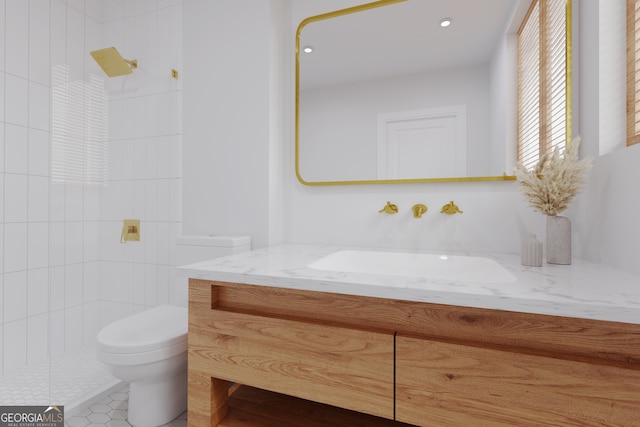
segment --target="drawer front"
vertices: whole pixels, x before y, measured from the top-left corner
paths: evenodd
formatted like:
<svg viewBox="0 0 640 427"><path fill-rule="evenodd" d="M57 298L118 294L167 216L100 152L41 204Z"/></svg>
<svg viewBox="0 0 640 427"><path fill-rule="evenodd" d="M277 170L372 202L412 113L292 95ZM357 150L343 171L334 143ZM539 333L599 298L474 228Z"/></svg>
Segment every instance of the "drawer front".
<svg viewBox="0 0 640 427"><path fill-rule="evenodd" d="M640 426L640 371L562 359L397 336L397 371L397 420L418 425L457 426L461 425L514 426L585 426L596 425L619 426Z"/></svg>
<svg viewBox="0 0 640 427"><path fill-rule="evenodd" d="M209 309L190 312L189 339L189 369L195 372L209 373L214 377L387 418L393 418L394 366L394 338L391 334L329 326L311 321L276 318L221 309Z"/></svg>

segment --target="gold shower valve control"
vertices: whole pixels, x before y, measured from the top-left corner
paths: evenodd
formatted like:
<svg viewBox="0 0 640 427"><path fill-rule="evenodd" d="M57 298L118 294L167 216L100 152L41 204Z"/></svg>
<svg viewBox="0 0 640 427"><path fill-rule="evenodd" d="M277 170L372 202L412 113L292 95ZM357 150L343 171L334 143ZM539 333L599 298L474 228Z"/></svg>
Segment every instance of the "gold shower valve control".
<svg viewBox="0 0 640 427"><path fill-rule="evenodd" d="M136 219L125 219L124 224L122 230L120 242L125 243L128 241L140 241L140 220Z"/></svg>

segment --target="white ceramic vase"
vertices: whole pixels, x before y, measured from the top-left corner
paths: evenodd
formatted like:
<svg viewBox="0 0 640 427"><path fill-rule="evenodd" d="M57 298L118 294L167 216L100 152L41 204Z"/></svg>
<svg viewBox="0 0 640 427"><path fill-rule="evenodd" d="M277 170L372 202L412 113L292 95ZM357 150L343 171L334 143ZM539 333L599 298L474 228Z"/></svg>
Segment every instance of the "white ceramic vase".
<svg viewBox="0 0 640 427"><path fill-rule="evenodd" d="M556 264L567 265L571 264L571 223L568 218L561 216L551 216L547 216L546 233L546 259L549 264Z"/></svg>

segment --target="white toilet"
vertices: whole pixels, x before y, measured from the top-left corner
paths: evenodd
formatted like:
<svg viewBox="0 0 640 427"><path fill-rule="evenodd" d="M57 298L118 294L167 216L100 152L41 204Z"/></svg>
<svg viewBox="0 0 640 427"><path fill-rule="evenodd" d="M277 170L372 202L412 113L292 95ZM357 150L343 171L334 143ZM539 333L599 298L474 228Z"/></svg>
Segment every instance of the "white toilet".
<svg viewBox="0 0 640 427"><path fill-rule="evenodd" d="M175 277L171 294L171 301L182 306L162 305L117 321L103 328L98 334L96 340L96 350L98 359L104 363L115 377L130 383L128 414L128 422L136 427L155 427L170 422L187 409L187 333L188 327L187 296L187 278ZM176 262L178 266L242 252L250 251L251 243L249 236L210 235L181 236L176 238Z"/></svg>
<svg viewBox="0 0 640 427"><path fill-rule="evenodd" d="M130 383L128 414L129 423L137 427L154 427L170 422L187 409L187 346L188 314L186 307L162 305L117 321L103 328L97 335L96 351L98 359L104 363L114 376Z"/></svg>

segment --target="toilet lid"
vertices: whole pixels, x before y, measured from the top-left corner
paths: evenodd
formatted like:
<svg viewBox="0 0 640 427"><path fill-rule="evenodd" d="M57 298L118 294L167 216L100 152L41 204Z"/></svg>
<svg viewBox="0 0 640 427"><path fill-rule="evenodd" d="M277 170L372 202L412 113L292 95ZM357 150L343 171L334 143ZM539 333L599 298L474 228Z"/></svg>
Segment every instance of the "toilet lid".
<svg viewBox="0 0 640 427"><path fill-rule="evenodd" d="M162 305L134 315L123 318L105 327L97 335L97 345L101 351L112 353L134 353L150 351L175 345L187 341L188 321L187 308L175 306Z"/></svg>

